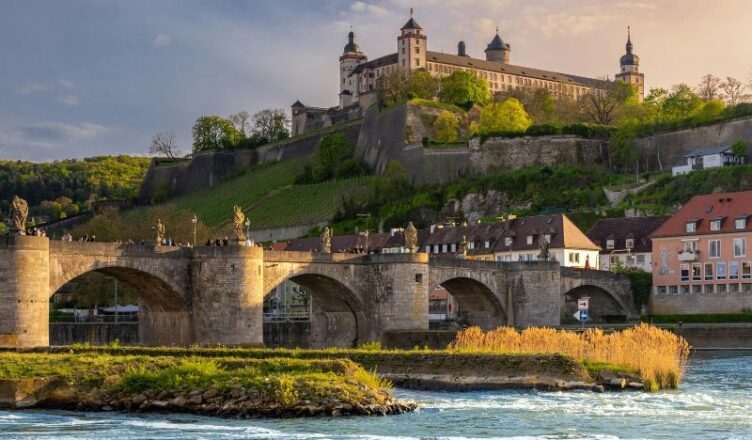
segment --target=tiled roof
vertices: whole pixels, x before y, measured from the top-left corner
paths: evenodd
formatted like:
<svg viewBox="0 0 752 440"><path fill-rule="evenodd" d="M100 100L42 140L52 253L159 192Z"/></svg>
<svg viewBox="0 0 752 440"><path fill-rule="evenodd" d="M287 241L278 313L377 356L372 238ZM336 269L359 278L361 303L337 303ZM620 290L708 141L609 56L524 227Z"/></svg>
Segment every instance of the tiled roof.
<svg viewBox="0 0 752 440"><path fill-rule="evenodd" d="M386 55L367 62L359 65L354 69L349 76L357 74L361 72L365 69L374 69L379 68L384 66L393 65L398 63L398 55L395 51L395 53Z"/></svg>
<svg viewBox="0 0 752 440"><path fill-rule="evenodd" d="M593 242L601 247L601 253L609 253L614 250L626 250L626 239L634 239L634 247L630 250L633 252L650 252L652 249L652 243L649 236L668 219L668 216L656 216L654 217L639 217L603 219L596 222L586 234ZM607 249L607 240L614 240L614 245L613 249Z"/></svg>
<svg viewBox="0 0 752 440"><path fill-rule="evenodd" d="M695 196L682 207L652 234L650 238L701 235L739 232L735 227L735 219L741 217L748 217L752 215L752 191L744 192L722 193ZM710 231L710 220L715 218L722 218L721 228L717 231ZM686 223L691 220L698 222L695 233L686 233ZM743 231L752 231L752 218L749 218Z"/></svg>
<svg viewBox="0 0 752 440"><path fill-rule="evenodd" d="M696 157L710 155L727 152L732 148L729 146L717 146L715 147L710 147L698 150L691 152L684 156L684 158Z"/></svg>

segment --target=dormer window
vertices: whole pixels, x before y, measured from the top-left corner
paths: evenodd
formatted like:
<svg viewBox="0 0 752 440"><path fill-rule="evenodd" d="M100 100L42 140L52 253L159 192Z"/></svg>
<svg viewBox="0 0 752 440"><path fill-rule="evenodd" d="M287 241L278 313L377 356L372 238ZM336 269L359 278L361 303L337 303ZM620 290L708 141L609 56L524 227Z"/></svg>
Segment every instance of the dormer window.
<svg viewBox="0 0 752 440"><path fill-rule="evenodd" d="M689 233L693 233L697 231L697 221L695 220L690 220L692 221L688 221L685 225L685 232Z"/></svg>
<svg viewBox="0 0 752 440"><path fill-rule="evenodd" d="M607 250L608 249L614 249L615 247L615 240L611 239L608 239L606 243Z"/></svg>
<svg viewBox="0 0 752 440"><path fill-rule="evenodd" d="M487 248L491 247L490 246L490 241L486 240L484 243L484 247Z"/></svg>
<svg viewBox="0 0 752 440"><path fill-rule="evenodd" d="M551 242L551 234L545 234L544 237L545 242L550 244Z"/></svg>
<svg viewBox="0 0 752 440"><path fill-rule="evenodd" d="M717 220L712 220L710 223L710 230L713 231L719 231L721 228L721 220L719 219L715 219Z"/></svg>
<svg viewBox="0 0 752 440"><path fill-rule="evenodd" d="M747 225L747 219L746 217L743 217L735 219L735 229L740 230L746 229Z"/></svg>
<svg viewBox="0 0 752 440"><path fill-rule="evenodd" d="M511 246L513 242L513 241L512 237L505 237L504 242L505 246Z"/></svg>
<svg viewBox="0 0 752 440"><path fill-rule="evenodd" d="M532 245L533 243L533 235L527 235L526 239L526 243L529 245Z"/></svg>
<svg viewBox="0 0 752 440"><path fill-rule="evenodd" d="M627 249L631 249L634 248L634 239L626 239L626 247Z"/></svg>

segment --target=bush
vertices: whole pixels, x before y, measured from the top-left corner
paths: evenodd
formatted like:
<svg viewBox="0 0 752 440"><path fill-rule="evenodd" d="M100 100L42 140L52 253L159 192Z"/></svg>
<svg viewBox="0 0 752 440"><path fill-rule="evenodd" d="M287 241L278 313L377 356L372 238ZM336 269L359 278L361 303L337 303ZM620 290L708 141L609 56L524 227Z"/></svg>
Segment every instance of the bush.
<svg viewBox="0 0 752 440"><path fill-rule="evenodd" d="M440 113L433 124L433 128L435 132L436 139L440 142L455 142L458 137L460 122L458 117L453 113L445 110Z"/></svg>
<svg viewBox="0 0 752 440"><path fill-rule="evenodd" d="M575 135L591 139L609 139L614 130L614 128L610 126L597 124L585 123L578 123L562 127L562 133L565 134Z"/></svg>
<svg viewBox="0 0 752 440"><path fill-rule="evenodd" d="M551 124L541 124L539 125L530 125L525 132L526 135L531 136L537 136L556 135L562 133L562 128L559 126Z"/></svg>

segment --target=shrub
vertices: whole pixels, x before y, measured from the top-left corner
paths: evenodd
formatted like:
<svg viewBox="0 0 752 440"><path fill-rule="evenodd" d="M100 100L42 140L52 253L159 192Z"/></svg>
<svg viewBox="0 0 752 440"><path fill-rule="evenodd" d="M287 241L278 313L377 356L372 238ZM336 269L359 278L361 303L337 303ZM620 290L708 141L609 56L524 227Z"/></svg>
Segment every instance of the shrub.
<svg viewBox="0 0 752 440"><path fill-rule="evenodd" d="M609 139L614 129L613 127L605 125L586 123L578 123L562 127L562 133L567 134L580 136L585 138L596 139Z"/></svg>
<svg viewBox="0 0 752 440"><path fill-rule="evenodd" d="M559 126L551 124L542 124L538 125L533 125L529 126L525 132L526 135L531 136L537 136L556 135L562 133L562 128Z"/></svg>
<svg viewBox="0 0 752 440"><path fill-rule="evenodd" d="M460 123L459 118L454 113L444 110L439 114L434 123L433 126L435 132L436 140L443 142L454 142L457 140Z"/></svg>
<svg viewBox="0 0 752 440"><path fill-rule="evenodd" d="M515 133L524 133L532 124L532 119L527 113L519 100L513 98L509 98L501 102L494 102L487 105L480 111L479 129L479 133L484 134L500 132Z"/></svg>

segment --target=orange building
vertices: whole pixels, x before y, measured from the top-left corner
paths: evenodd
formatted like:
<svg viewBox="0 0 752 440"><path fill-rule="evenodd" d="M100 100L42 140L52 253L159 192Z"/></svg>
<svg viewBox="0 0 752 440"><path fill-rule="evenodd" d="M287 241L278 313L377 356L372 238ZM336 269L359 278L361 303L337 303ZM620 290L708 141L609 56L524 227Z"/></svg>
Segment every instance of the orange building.
<svg viewBox="0 0 752 440"><path fill-rule="evenodd" d="M652 313L733 313L752 308L752 254L748 248L752 241L752 191L744 192L712 194L694 197L652 234L653 284Z"/></svg>

